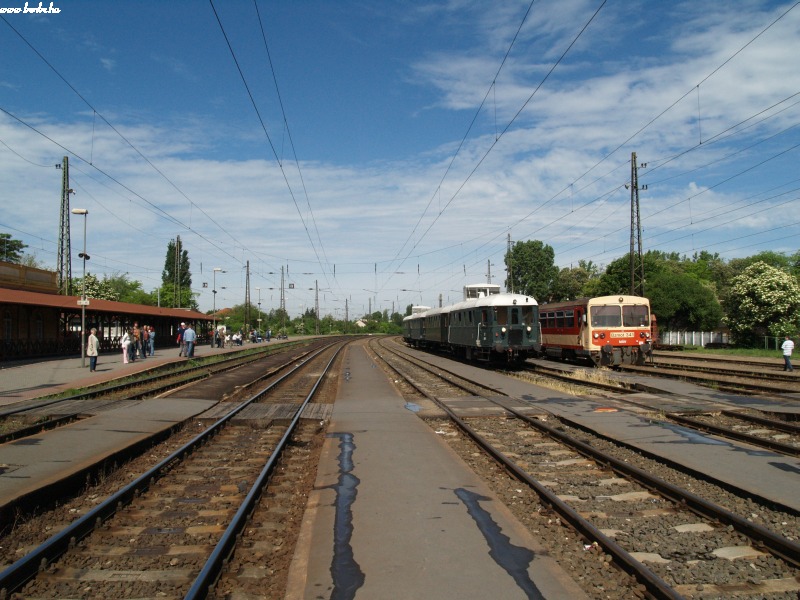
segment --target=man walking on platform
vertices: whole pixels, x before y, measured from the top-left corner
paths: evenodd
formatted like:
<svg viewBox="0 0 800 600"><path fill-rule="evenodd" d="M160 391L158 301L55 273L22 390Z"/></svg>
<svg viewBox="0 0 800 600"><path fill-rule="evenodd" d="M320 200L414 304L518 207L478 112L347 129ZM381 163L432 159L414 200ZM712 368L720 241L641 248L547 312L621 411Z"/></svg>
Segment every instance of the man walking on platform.
<svg viewBox="0 0 800 600"><path fill-rule="evenodd" d="M794 371L791 363L791 357L794 347L794 343L787 334L781 348L783 352L783 356L785 363L783 371Z"/></svg>
<svg viewBox="0 0 800 600"><path fill-rule="evenodd" d="M194 355L194 348L196 340L196 334L190 324L183 332L183 338L185 349L185 354L187 358L192 358Z"/></svg>

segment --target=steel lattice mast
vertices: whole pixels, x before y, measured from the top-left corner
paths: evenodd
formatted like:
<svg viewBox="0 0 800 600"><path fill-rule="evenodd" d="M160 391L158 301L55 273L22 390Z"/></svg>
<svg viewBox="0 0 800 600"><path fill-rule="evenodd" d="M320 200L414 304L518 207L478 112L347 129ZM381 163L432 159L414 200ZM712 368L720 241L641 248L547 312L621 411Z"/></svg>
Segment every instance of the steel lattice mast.
<svg viewBox="0 0 800 600"><path fill-rule="evenodd" d="M68 157L64 155L62 164L55 167L62 169L62 185L60 209L59 232L58 238L59 240L57 272L59 293L65 295L71 295L72 291L70 218L69 195L74 191L69 188L69 166Z"/></svg>

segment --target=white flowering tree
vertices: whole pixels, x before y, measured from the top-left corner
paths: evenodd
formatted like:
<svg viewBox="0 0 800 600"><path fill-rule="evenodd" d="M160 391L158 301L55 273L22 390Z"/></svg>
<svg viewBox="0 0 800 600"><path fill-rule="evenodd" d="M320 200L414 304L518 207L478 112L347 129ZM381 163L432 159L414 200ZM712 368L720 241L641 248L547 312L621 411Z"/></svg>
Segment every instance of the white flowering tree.
<svg viewBox="0 0 800 600"><path fill-rule="evenodd" d="M772 336L795 335L798 331L800 323L800 287L796 278L783 270L772 267L763 262L755 262L732 280L731 290L726 302L727 312L725 319L735 340L739 343L753 343L758 336Z"/></svg>

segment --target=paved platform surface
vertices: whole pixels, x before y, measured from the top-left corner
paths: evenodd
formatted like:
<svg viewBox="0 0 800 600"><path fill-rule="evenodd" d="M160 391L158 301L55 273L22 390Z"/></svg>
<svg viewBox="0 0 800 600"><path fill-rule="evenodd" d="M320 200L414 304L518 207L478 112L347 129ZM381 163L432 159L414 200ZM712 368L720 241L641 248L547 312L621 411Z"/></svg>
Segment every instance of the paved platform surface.
<svg viewBox="0 0 800 600"><path fill-rule="evenodd" d="M80 357L74 357L33 361L21 361L0 363L0 410L6 405L47 395L60 393L69 389L86 387L142 371L168 363L186 361L186 357L178 357L179 347L158 348L154 356L124 364L121 352L110 354L102 354L98 359L97 371L90 374L88 357L84 362ZM200 357L212 354L238 351L251 345L247 343L243 346L230 346L226 348L213 348L207 345L196 346L195 356ZM273 341L269 344L277 344L282 342ZM257 344L261 347L267 343Z"/></svg>
<svg viewBox="0 0 800 600"><path fill-rule="evenodd" d="M367 598L372 600L494 598L521 598L576 599L586 597L542 551L537 542L437 434L412 412L358 343L348 348L341 382L319 468L317 482L309 503L291 572L287 599Z"/></svg>

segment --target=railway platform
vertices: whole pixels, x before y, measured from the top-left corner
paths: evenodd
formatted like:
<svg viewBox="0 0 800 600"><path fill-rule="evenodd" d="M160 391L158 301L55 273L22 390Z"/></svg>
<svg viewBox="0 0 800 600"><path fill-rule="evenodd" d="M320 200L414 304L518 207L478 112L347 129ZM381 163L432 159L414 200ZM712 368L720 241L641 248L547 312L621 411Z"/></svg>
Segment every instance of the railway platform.
<svg viewBox="0 0 800 600"><path fill-rule="evenodd" d="M22 498L35 498L36 494L61 480L78 476L96 463L110 458L138 443L210 408L215 402L187 398L162 398L157 401L129 404L94 415L91 419L80 419L42 434L0 445L0 517L6 512L6 507ZM41 397L108 382L170 363L186 362L187 358L178 356L178 346L158 350L154 356L123 365L121 354L100 355L96 372L90 374L88 366L82 367L80 357L39 361L29 361L10 364L0 369L0 413L13 409L15 405ZM196 357L241 350L241 346L222 348L199 346L194 353Z"/></svg>
<svg viewBox="0 0 800 600"><path fill-rule="evenodd" d="M288 599L369 597L374 599L459 598L585 598L583 594L478 477L408 406L360 344L351 344L348 349L314 491L310 497L289 578Z"/></svg>

